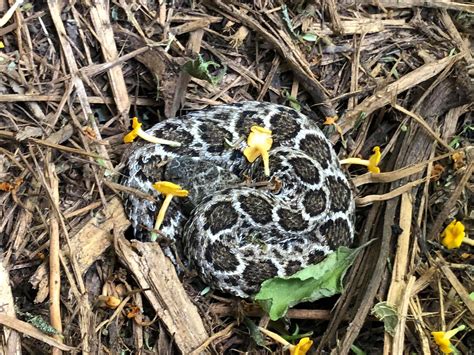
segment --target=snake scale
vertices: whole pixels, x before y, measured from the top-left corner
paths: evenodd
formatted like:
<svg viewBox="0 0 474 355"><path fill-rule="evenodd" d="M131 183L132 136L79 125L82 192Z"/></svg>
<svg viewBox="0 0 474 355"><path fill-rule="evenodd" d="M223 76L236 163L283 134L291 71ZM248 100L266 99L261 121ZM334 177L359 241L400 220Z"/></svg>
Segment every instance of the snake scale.
<svg viewBox="0 0 474 355"><path fill-rule="evenodd" d="M181 142L180 148L143 142L134 143L126 159L127 168L122 183L156 197L158 204L131 194L125 195L125 208L137 237L146 238L154 223L162 198L151 186L155 181L170 181L189 191L189 197L173 199L159 231L173 242L192 268L196 269L202 280L214 288L242 297L247 297L256 293L263 281L272 277L292 274L309 264L317 263L338 246L351 244L354 233L353 219L355 206L350 184L342 171L332 146L314 122L302 114L288 107L269 103L251 101L234 104L214 106L206 110L192 112L184 116L165 120L150 128L147 133L162 138ZM270 177L264 175L261 160L250 164L242 154L250 129L254 124L272 130L273 145L270 151Z"/></svg>

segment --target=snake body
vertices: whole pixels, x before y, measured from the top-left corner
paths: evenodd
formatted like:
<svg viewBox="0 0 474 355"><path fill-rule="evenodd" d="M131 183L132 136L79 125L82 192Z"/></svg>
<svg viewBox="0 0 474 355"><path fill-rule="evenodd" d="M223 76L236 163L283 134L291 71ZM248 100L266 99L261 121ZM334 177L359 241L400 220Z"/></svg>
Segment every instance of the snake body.
<svg viewBox="0 0 474 355"><path fill-rule="evenodd" d="M244 102L235 104L216 106L158 123L146 132L158 137L181 142L180 148L143 142L135 143L127 159L127 172L122 184L155 196L159 202L155 203L132 194L126 195L125 208L137 236L146 235L153 227L156 215L163 197L151 187L155 181L166 180L179 184L190 192L189 197L173 199L160 231L173 241L192 267L196 269L202 280L214 288L242 297L247 297L258 292L261 282L272 277L290 275L304 267L318 262L340 245L350 245L353 239L354 200L349 182L340 168L337 157L330 143L313 121L302 114L285 106L260 102ZM248 135L253 124L272 130L273 144L270 154L270 177L264 176L261 160L249 164L242 153L246 145L242 138ZM228 142L238 142L234 146Z"/></svg>

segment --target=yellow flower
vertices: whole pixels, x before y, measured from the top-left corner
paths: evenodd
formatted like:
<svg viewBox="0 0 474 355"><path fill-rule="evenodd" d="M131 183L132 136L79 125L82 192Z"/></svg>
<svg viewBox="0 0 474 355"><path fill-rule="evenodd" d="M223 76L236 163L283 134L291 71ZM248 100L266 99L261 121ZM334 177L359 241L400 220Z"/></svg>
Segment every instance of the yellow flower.
<svg viewBox="0 0 474 355"><path fill-rule="evenodd" d="M106 306L111 309L115 309L120 305L121 301L118 297L112 296L108 296L105 302Z"/></svg>
<svg viewBox="0 0 474 355"><path fill-rule="evenodd" d="M454 219L444 230L441 235L442 239L442 243L447 249L459 248L462 243L465 236L465 227L461 222Z"/></svg>
<svg viewBox="0 0 474 355"><path fill-rule="evenodd" d="M335 116L330 116L326 117L325 122L322 123L325 125L334 125L334 126L341 137L343 136L342 128L336 123L338 116L337 115Z"/></svg>
<svg viewBox="0 0 474 355"><path fill-rule="evenodd" d="M0 49L3 49L4 48L4 44L1 40L0 42Z"/></svg>
<svg viewBox="0 0 474 355"><path fill-rule="evenodd" d="M297 345L290 344L290 343L279 335L265 328L259 327L260 331L274 340L281 344L290 351L290 355L304 355L308 352L314 342L308 337L301 338Z"/></svg>
<svg viewBox="0 0 474 355"><path fill-rule="evenodd" d="M444 354L449 354L455 351L450 341L450 338L454 336L456 333L465 329L464 325L459 326L459 327L452 330L446 332L440 331L431 333L436 343Z"/></svg>
<svg viewBox="0 0 474 355"><path fill-rule="evenodd" d="M171 146L177 147L181 146L181 143L174 141L159 138L147 133L141 129L142 123L140 123L136 117L133 117L132 122L132 131L128 133L128 134L124 136L124 143L130 143L134 141L138 136L147 141L152 143L163 144Z"/></svg>
<svg viewBox="0 0 474 355"><path fill-rule="evenodd" d="M373 173L380 173L380 169L378 167L379 162L380 164L381 156L380 148L379 146L375 146L373 149L374 154L371 155L369 159L368 170Z"/></svg>
<svg viewBox="0 0 474 355"><path fill-rule="evenodd" d="M333 125L335 124L338 117L336 116L328 116L327 118L326 116L325 122L322 123L325 125Z"/></svg>
<svg viewBox="0 0 474 355"><path fill-rule="evenodd" d="M115 309L121 304L122 300L119 298L115 296L107 295L102 295L98 296L98 300L101 302L101 305L111 309Z"/></svg>
<svg viewBox="0 0 474 355"><path fill-rule="evenodd" d="M269 151L271 148L273 141L271 137L272 131L262 127L258 126L251 126L251 132L248 137L247 142L248 147L245 148L243 153L249 162L253 162L260 156L262 156L264 167L264 171L266 176L270 176L269 161Z"/></svg>
<svg viewBox="0 0 474 355"><path fill-rule="evenodd" d="M380 147L376 145L373 149L373 153L369 158L368 160L357 158L349 158L341 160L340 163L341 165L348 164L353 164L367 166L369 172L374 173L380 173L380 169L378 166L379 162L380 164L381 156Z"/></svg>
<svg viewBox="0 0 474 355"><path fill-rule="evenodd" d="M313 341L309 339L311 338L305 337L300 339L299 343L295 346L290 346L290 354L293 355L304 355L308 352L311 347L313 343Z"/></svg>
<svg viewBox="0 0 474 355"><path fill-rule="evenodd" d="M180 185L175 184L167 181L160 181L153 184L153 188L155 188L160 193L165 195L165 198L159 211L157 217L154 228L155 230L159 230L164 219L165 214L173 197L186 197L190 194L187 190L183 190Z"/></svg>

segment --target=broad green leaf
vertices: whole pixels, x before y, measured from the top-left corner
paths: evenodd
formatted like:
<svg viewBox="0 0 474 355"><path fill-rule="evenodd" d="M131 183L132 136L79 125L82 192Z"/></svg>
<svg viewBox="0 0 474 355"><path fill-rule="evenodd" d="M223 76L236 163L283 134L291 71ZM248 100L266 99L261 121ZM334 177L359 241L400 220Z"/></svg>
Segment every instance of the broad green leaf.
<svg viewBox="0 0 474 355"><path fill-rule="evenodd" d="M396 309L394 306L390 305L385 301L375 304L371 311L371 314L376 316L380 321L383 321L385 331L389 333L390 335L394 336L395 332L395 328L398 322L398 314Z"/></svg>
<svg viewBox="0 0 474 355"><path fill-rule="evenodd" d="M474 301L474 292L472 292L469 294L469 298L473 301Z"/></svg>
<svg viewBox="0 0 474 355"><path fill-rule="evenodd" d="M183 68L186 72L192 76L202 80L205 80L209 82L214 85L218 83L222 79L225 74L226 68L224 67L219 74L220 75L215 76L211 75L209 71L209 67L220 68L220 66L217 62L209 61L205 62L201 55L197 55L199 56L194 60L192 60L184 64Z"/></svg>
<svg viewBox="0 0 474 355"><path fill-rule="evenodd" d="M264 281L260 291L255 298L268 313L272 320L276 320L284 316L289 308L301 302L310 302L315 301L321 298L332 296L341 292L343 288L342 280L347 270L350 266L361 247L356 249L350 249L346 247L339 247L338 250L330 254L322 262L307 267L289 277L277 277Z"/></svg>

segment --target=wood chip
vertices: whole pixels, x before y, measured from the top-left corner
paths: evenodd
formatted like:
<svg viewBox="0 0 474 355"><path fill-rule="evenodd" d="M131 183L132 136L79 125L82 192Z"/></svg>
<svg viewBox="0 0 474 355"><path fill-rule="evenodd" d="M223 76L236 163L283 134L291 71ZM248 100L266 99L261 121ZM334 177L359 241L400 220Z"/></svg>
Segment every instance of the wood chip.
<svg viewBox="0 0 474 355"><path fill-rule="evenodd" d="M124 231L129 227L130 223L124 213L122 203L120 199L116 197L109 201L105 209L97 211L94 217L87 222L78 232L71 237L71 249L75 254L79 269L83 273L111 246L113 235L112 231L114 228L119 231ZM38 291L35 302L43 302L46 298L48 294L48 272L46 262L38 268L29 281ZM68 247L62 247L62 254L67 254Z"/></svg>
<svg viewBox="0 0 474 355"><path fill-rule="evenodd" d="M131 243L121 237L117 240L116 251L122 262L126 265L141 288L148 289L144 293L157 314L166 327L169 333L173 336L177 346L183 354L188 354L201 346L209 337L196 307L189 299L171 261L164 255L159 244L155 243L143 243L136 241Z"/></svg>

